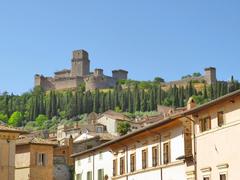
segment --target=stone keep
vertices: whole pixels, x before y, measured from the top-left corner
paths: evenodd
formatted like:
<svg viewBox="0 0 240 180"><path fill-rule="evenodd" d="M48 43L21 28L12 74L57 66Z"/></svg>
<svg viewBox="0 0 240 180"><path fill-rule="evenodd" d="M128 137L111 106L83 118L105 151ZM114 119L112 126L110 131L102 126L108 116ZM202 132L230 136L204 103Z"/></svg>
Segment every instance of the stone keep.
<svg viewBox="0 0 240 180"><path fill-rule="evenodd" d="M88 75L90 72L90 61L88 57L88 53L84 50L75 50L74 52L73 50L72 67L71 74L73 77L78 76L82 77Z"/></svg>

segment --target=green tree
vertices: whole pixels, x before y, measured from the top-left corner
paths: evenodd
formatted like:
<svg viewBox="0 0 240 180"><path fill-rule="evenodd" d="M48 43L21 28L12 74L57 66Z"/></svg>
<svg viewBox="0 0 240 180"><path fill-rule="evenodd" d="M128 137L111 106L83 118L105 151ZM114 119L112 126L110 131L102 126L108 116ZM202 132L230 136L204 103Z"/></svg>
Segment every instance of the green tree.
<svg viewBox="0 0 240 180"><path fill-rule="evenodd" d="M124 135L131 131L131 125L127 122L119 122L117 127L117 131L120 135Z"/></svg>
<svg viewBox="0 0 240 180"><path fill-rule="evenodd" d="M18 111L17 111L13 113L9 119L8 122L9 125L16 127L20 125L21 125L21 123L23 119L22 113Z"/></svg>
<svg viewBox="0 0 240 180"><path fill-rule="evenodd" d="M48 120L48 117L45 115L42 114L38 115L38 116L35 121L36 121L36 124L40 127L42 127L43 123Z"/></svg>
<svg viewBox="0 0 240 180"><path fill-rule="evenodd" d="M198 72L194 72L192 76L195 77L200 77L201 75L202 74Z"/></svg>
<svg viewBox="0 0 240 180"><path fill-rule="evenodd" d="M166 81L162 78L160 77L155 77L154 80L155 83L162 83Z"/></svg>
<svg viewBox="0 0 240 180"><path fill-rule="evenodd" d="M7 123L8 119L7 115L4 114L0 112L0 121L5 122L3 123Z"/></svg>

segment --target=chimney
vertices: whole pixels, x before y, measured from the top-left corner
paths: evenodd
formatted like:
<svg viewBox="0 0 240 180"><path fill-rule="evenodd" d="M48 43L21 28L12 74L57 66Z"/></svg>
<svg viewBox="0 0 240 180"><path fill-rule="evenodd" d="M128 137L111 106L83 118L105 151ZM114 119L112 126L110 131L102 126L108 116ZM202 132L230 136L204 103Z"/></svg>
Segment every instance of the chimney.
<svg viewBox="0 0 240 180"><path fill-rule="evenodd" d="M191 97L190 97L187 103L187 110L188 110L192 109L196 107L196 103L194 99Z"/></svg>

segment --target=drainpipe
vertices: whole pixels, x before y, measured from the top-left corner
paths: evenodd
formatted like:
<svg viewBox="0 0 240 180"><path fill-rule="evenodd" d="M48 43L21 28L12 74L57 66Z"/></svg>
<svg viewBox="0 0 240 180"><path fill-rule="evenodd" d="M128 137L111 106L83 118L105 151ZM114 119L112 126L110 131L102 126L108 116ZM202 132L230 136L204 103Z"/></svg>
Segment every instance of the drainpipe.
<svg viewBox="0 0 240 180"><path fill-rule="evenodd" d="M125 146L126 151L125 155L126 153L126 180L128 180L128 146Z"/></svg>
<svg viewBox="0 0 240 180"><path fill-rule="evenodd" d="M162 138L161 134L159 134L160 138L160 148L158 149L160 149L159 153L160 159L160 163L159 163L161 167L162 163ZM160 169L160 174L161 180L163 180L163 176L162 167Z"/></svg>
<svg viewBox="0 0 240 180"><path fill-rule="evenodd" d="M196 123L194 119L189 118L188 116L183 116L192 122L193 124L193 136L194 146L193 144L194 148L194 155L193 159L194 163L195 179L196 180L197 180L197 147L196 134L195 127Z"/></svg>
<svg viewBox="0 0 240 180"><path fill-rule="evenodd" d="M92 155L93 155L93 172L92 177L93 175L93 180L94 180L95 176L95 164L94 151Z"/></svg>

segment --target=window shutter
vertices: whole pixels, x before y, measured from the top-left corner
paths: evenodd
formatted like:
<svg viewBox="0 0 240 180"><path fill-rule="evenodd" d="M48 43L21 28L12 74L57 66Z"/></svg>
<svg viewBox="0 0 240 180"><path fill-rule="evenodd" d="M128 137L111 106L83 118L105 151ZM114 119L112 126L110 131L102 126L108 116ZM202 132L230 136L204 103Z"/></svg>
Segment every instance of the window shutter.
<svg viewBox="0 0 240 180"><path fill-rule="evenodd" d="M35 162L38 167L39 164L39 153L36 153Z"/></svg>
<svg viewBox="0 0 240 180"><path fill-rule="evenodd" d="M44 162L44 166L47 166L48 162L48 158L47 154L44 154L43 157L44 157L43 162Z"/></svg>

